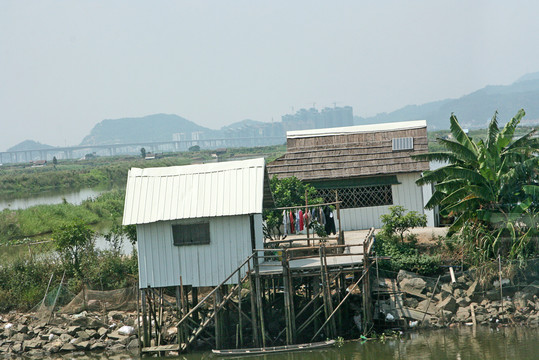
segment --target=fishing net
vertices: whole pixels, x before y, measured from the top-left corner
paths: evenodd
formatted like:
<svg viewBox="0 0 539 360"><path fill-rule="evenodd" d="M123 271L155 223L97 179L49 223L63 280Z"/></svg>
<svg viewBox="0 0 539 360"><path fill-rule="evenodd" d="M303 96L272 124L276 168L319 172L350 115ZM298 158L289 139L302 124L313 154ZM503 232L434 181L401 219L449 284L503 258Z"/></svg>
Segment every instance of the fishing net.
<svg viewBox="0 0 539 360"><path fill-rule="evenodd" d="M137 300L137 287L132 287L106 291L90 290L85 287L66 305L60 309L60 313L72 314L84 311L109 311L113 310L132 311L136 310Z"/></svg>

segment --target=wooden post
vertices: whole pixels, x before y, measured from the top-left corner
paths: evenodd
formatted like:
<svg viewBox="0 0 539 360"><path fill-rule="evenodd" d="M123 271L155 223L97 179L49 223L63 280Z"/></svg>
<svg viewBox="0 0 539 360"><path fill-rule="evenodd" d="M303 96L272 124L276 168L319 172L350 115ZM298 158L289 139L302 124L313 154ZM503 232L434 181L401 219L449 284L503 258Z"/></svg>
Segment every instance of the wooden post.
<svg viewBox="0 0 539 360"><path fill-rule="evenodd" d="M336 208L338 223L338 230L339 234L338 239L338 244L340 245L344 245L344 239L342 235L341 219L340 212L340 205L338 196L338 192L337 190L333 190L335 191L336 204Z"/></svg>
<svg viewBox="0 0 539 360"><path fill-rule="evenodd" d="M222 345L222 341L221 324L220 317L218 313L218 303L219 305L222 299L221 294L221 290L219 289L218 288L214 295L213 301L214 313L215 311L214 317L215 327L214 325L215 335L215 345L216 349L221 349Z"/></svg>
<svg viewBox="0 0 539 360"><path fill-rule="evenodd" d="M325 253L325 245L321 243L319 252L320 260L320 274L322 282L324 307L325 318L328 319L330 315L333 311L332 309L330 285L328 281L327 274L327 269L325 261L326 254ZM327 326L327 333L328 337L335 338L336 336L336 326L333 317L330 322Z"/></svg>
<svg viewBox="0 0 539 360"><path fill-rule="evenodd" d="M284 250L282 258L282 268L284 297L285 315L286 334L287 344L290 345L294 343L296 335L295 324L295 320L293 298L293 285L291 284L291 280L289 265L289 256L288 251Z"/></svg>
<svg viewBox="0 0 539 360"><path fill-rule="evenodd" d="M254 255L253 261L254 259L255 273L256 293L258 312L260 324L260 328L262 340L262 347L266 347L265 331L264 324L264 316L261 295L261 290L260 277L259 270L258 255Z"/></svg>
<svg viewBox="0 0 539 360"><path fill-rule="evenodd" d="M307 237L309 239L310 236L309 235L309 216L306 216L305 219L305 225ZM308 197L307 190L305 190L305 213L309 212L308 211ZM310 244L307 245L310 246Z"/></svg>
<svg viewBox="0 0 539 360"><path fill-rule="evenodd" d="M242 303L241 292L242 288L241 283L242 285L241 278L241 274L239 270L238 273L238 321L239 341L239 347L237 343L237 348L244 348L243 347L243 334L242 315Z"/></svg>
<svg viewBox="0 0 539 360"><path fill-rule="evenodd" d="M260 323L260 328L262 340L262 346L265 347L266 345L263 308L262 306L260 277L259 270L259 262L258 255L256 252L253 258L253 262L255 273L256 298L257 304ZM252 213L250 216L250 222L251 242L254 251L256 244L256 236L254 224L254 216ZM253 313L253 317L255 316Z"/></svg>
<svg viewBox="0 0 539 360"><path fill-rule="evenodd" d="M198 288L196 287L192 287L191 293L192 297L192 305L194 309L198 304ZM198 310L193 313L193 319L198 322L199 320L199 314Z"/></svg>
<svg viewBox="0 0 539 360"><path fill-rule="evenodd" d="M503 293L502 276L501 257L500 253L499 255L498 253L499 272L499 278L500 292L501 308L501 312L502 316L504 312L503 297Z"/></svg>
<svg viewBox="0 0 539 360"><path fill-rule="evenodd" d="M255 287L253 279L251 268L250 261L247 263L248 267L248 272L250 289L251 315L251 323L253 335L253 342L256 347L259 347L260 345L258 334L257 317L256 305L255 301L256 301Z"/></svg>
<svg viewBox="0 0 539 360"><path fill-rule="evenodd" d="M151 347L149 334L148 319L147 298L146 289L142 289L141 297L142 305L142 309L143 331L143 346L146 347Z"/></svg>

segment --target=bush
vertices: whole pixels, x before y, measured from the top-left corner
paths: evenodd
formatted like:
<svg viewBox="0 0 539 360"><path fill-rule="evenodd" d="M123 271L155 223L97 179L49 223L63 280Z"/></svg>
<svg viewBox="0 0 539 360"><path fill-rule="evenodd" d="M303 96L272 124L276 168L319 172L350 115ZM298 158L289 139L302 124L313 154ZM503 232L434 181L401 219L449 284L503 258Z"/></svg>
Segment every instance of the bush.
<svg viewBox="0 0 539 360"><path fill-rule="evenodd" d="M414 241L406 243L400 242L398 236L389 236L383 233L379 233L376 237L374 247L377 256L387 256L392 258L389 260L384 260L380 262L380 268L396 272L400 270L405 270L417 273L421 275L434 275L440 273L441 269L441 259L439 255L434 255L420 254Z"/></svg>
<svg viewBox="0 0 539 360"><path fill-rule="evenodd" d="M382 231L387 235L391 236L395 234L399 234L402 243L404 240L404 233L412 228L419 227L425 227L427 224L426 214L420 214L414 211L410 211L405 214L406 210L403 206L389 206L390 214L385 214L380 217L383 224Z"/></svg>

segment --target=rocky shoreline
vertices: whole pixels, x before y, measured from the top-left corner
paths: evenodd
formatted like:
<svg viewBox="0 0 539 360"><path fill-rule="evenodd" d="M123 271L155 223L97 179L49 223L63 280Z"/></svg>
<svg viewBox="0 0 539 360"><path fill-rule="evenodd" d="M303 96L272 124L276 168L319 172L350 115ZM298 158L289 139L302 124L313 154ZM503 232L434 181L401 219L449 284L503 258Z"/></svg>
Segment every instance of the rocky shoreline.
<svg viewBox="0 0 539 360"><path fill-rule="evenodd" d="M374 290L381 294L385 291L388 296L379 298L375 303L375 320L392 328L410 329L417 328L439 328L471 325L512 326L518 325L534 327L539 326L539 280L515 284L506 279L502 279L503 297L502 301L498 282L481 287L477 281L463 275L457 278L455 282L441 281L437 286L432 278L426 278L401 270L396 279L377 279L378 285ZM101 353L113 358L138 357L139 347L137 324L137 313L133 311L83 312L74 315L56 314L51 319L39 320L37 314L12 312L7 314L0 315L0 358L30 357L35 358L58 358ZM166 321L164 336L172 342L177 330L171 321ZM165 313L165 319L170 318Z"/></svg>
<svg viewBox="0 0 539 360"><path fill-rule="evenodd" d="M401 270L398 274L397 279L392 281L396 287L389 298L378 301L377 308L380 318L385 317L385 322L404 320L404 328L420 326L438 328L462 325L510 325L539 326L539 280L524 282L514 283L508 279L502 279L502 291L500 291L500 281L494 281L486 285L480 286L478 280L474 280L465 275L458 277L455 282L450 281L435 283L436 279L421 277L415 274ZM392 282L382 281L378 284L379 291Z"/></svg>
<svg viewBox="0 0 539 360"><path fill-rule="evenodd" d="M8 314L0 315L0 358L28 357L40 358L63 354L76 355L83 355L86 351L99 352L122 353L131 352L134 356L138 356L139 346L136 327L136 312L111 311L106 315L84 312L74 315L57 315L49 322L36 320L35 314L24 314L13 312Z"/></svg>

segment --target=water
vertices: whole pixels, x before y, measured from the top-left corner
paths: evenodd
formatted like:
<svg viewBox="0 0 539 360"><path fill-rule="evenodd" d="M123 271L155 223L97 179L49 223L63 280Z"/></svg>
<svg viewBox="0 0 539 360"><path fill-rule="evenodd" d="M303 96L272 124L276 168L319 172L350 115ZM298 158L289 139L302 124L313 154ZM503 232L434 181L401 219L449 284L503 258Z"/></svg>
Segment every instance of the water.
<svg viewBox="0 0 539 360"><path fill-rule="evenodd" d="M475 332L470 326L458 329L430 330L404 334L399 338L389 338L384 341L379 340L362 342L358 341L345 342L342 346L314 351L298 352L269 355L240 357L241 359L272 360L304 360L317 359L359 360L432 359L438 360L451 359L490 359L494 360L505 359L518 360L539 358L539 329L522 327L511 328L493 329L486 327L478 327ZM174 359L195 360L213 358L209 352L183 355Z"/></svg>
<svg viewBox="0 0 539 360"><path fill-rule="evenodd" d="M64 200L69 203L77 205L89 198L98 196L109 189L100 189L84 188L74 191L53 191L36 194L30 194L27 196L19 196L11 198L7 197L7 198L0 199L0 211L7 208L12 210L25 209L33 206L40 205L58 204L63 202Z"/></svg>

